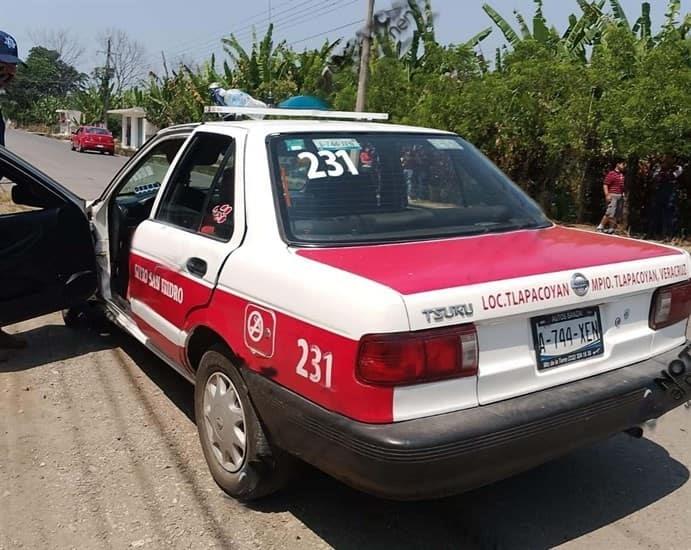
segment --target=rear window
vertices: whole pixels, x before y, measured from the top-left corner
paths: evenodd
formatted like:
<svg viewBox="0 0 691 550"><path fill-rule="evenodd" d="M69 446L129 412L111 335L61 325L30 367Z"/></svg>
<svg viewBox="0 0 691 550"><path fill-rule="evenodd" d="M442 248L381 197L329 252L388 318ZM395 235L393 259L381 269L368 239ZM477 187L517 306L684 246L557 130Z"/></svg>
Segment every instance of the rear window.
<svg viewBox="0 0 691 550"><path fill-rule="evenodd" d="M454 135L387 133L311 133L275 135L269 139L269 149L272 157L274 186L284 230L289 241L304 244L351 244L431 239L550 226L540 208L483 155L469 143Z"/></svg>
<svg viewBox="0 0 691 550"><path fill-rule="evenodd" d="M87 128L87 133L92 134L103 135L110 136L111 132L105 129L101 128Z"/></svg>

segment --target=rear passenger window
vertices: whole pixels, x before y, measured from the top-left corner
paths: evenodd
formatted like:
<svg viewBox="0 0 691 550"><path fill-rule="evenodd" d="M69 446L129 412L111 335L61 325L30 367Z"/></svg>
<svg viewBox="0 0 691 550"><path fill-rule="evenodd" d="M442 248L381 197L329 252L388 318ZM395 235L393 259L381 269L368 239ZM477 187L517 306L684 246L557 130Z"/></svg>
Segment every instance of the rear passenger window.
<svg viewBox="0 0 691 550"><path fill-rule="evenodd" d="M167 186L156 216L157 220L222 240L229 240L232 235L234 215L234 196L235 144L232 138L220 135L200 133L194 138Z"/></svg>

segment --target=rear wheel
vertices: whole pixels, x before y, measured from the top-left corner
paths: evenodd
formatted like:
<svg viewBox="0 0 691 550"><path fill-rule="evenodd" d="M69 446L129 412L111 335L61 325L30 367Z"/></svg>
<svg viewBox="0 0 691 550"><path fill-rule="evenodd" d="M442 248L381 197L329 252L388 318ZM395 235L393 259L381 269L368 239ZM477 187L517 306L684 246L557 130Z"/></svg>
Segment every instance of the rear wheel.
<svg viewBox="0 0 691 550"><path fill-rule="evenodd" d="M272 448L262 427L251 401L247 386L223 347L215 346L203 355L197 374L195 393L195 415L202 449L212 476L221 489L238 500L248 501L260 498L274 492L282 487L292 472L293 460L282 452Z"/></svg>

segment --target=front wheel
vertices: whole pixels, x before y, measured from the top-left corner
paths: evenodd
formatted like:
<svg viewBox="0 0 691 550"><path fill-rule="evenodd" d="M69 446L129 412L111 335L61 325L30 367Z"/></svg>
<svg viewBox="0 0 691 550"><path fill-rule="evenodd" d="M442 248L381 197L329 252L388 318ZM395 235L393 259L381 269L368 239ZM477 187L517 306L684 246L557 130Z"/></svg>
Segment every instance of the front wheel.
<svg viewBox="0 0 691 550"><path fill-rule="evenodd" d="M62 310L63 321L66 327L74 329L82 328L88 325L88 310L86 304L81 306L74 306L68 309Z"/></svg>
<svg viewBox="0 0 691 550"><path fill-rule="evenodd" d="M213 347L202 356L196 379L195 396L195 415L202 449L212 476L221 489L231 496L242 501L254 500L275 492L283 486L293 469L292 458L271 447L252 404L247 387L238 370L229 358L229 353L222 347Z"/></svg>

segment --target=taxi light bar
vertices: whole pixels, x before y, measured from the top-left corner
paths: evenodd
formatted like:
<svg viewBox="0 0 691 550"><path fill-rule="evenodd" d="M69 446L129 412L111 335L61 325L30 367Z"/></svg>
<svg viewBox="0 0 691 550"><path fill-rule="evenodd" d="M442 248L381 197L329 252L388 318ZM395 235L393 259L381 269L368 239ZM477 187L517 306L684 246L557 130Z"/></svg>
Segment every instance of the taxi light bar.
<svg viewBox="0 0 691 550"><path fill-rule="evenodd" d="M205 113L213 113L230 115L249 116L273 116L293 118L315 118L334 119L357 120L388 120L390 116L386 113L360 112L339 111L303 109L268 108L256 107L207 106L204 110Z"/></svg>
<svg viewBox="0 0 691 550"><path fill-rule="evenodd" d="M478 347L476 327L470 324L444 329L439 329L417 332L376 335L367 335L361 340L356 369L356 375L361 382L372 385L383 386L394 386L415 384L455 378L476 376L478 371Z"/></svg>
<svg viewBox="0 0 691 550"><path fill-rule="evenodd" d="M651 329L658 330L670 326L688 319L691 314L691 280L683 283L673 285L661 288L656 291L652 299L651 310L649 318L649 325Z"/></svg>

